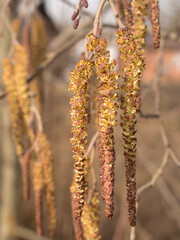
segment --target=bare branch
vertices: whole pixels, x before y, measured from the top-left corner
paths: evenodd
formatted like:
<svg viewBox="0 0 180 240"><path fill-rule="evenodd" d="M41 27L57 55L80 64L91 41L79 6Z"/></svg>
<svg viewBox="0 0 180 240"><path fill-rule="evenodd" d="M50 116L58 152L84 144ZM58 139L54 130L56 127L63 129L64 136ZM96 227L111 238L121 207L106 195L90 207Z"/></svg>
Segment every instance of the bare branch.
<svg viewBox="0 0 180 240"><path fill-rule="evenodd" d="M94 136L92 138L86 153L84 156L87 157L91 151L91 150L93 147L96 141L98 136L98 132L96 132Z"/></svg>

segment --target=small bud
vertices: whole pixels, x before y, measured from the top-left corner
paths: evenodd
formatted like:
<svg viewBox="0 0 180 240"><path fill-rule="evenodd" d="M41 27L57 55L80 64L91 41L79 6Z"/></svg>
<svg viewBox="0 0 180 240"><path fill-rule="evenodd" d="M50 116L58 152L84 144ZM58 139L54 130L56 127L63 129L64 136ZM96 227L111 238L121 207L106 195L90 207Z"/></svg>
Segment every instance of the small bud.
<svg viewBox="0 0 180 240"><path fill-rule="evenodd" d="M74 10L73 16L72 14L71 20L74 21L78 15L79 14L79 10L75 11Z"/></svg>
<svg viewBox="0 0 180 240"><path fill-rule="evenodd" d="M77 28L79 24L79 19L75 19L73 26L74 29L78 29Z"/></svg>
<svg viewBox="0 0 180 240"><path fill-rule="evenodd" d="M87 0L82 0L82 6L86 8L88 8L88 4Z"/></svg>

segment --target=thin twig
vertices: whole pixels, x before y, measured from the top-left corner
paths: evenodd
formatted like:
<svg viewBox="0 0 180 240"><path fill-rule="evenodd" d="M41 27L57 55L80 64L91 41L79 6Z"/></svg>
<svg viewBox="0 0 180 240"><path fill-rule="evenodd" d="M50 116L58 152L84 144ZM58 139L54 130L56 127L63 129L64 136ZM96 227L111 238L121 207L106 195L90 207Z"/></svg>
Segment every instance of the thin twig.
<svg viewBox="0 0 180 240"><path fill-rule="evenodd" d="M67 0L59 0L62 2L75 9L76 9L76 5L75 5ZM83 14L88 16L89 17L93 17L93 15L86 11L82 9L81 10L81 11Z"/></svg>
<svg viewBox="0 0 180 240"><path fill-rule="evenodd" d="M125 27L120 18L118 11L115 6L113 0L109 0L109 3L112 9L117 22L120 29L124 28Z"/></svg>
<svg viewBox="0 0 180 240"><path fill-rule="evenodd" d="M51 239L46 237L42 237L38 235L37 234L37 233L33 231L21 226L17 226L15 229L15 231L13 232L16 237L21 238L25 240L51 240Z"/></svg>
<svg viewBox="0 0 180 240"><path fill-rule="evenodd" d="M98 132L96 132L94 136L92 138L86 153L84 156L85 157L87 157L91 151L91 150L93 147L96 141L98 136Z"/></svg>
<svg viewBox="0 0 180 240"><path fill-rule="evenodd" d="M96 37L97 36L99 31L100 20L102 13L103 8L106 1L107 0L101 0L98 7L95 18L94 22L94 26L93 33Z"/></svg>
<svg viewBox="0 0 180 240"><path fill-rule="evenodd" d="M35 106L36 105L32 105L31 107L32 111L33 112L35 117L38 130L38 132L43 132L43 126L41 117L39 112Z"/></svg>

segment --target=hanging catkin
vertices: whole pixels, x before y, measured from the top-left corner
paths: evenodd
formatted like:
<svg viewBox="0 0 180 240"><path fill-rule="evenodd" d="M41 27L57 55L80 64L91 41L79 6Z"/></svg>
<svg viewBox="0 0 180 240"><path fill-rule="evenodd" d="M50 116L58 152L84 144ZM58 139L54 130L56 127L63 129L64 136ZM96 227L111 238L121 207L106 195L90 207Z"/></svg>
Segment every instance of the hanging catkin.
<svg viewBox="0 0 180 240"><path fill-rule="evenodd" d="M37 142L39 150L38 157L38 159L40 159L42 166L43 177L45 193L45 198L48 209L48 220L49 224L48 225L49 234L52 238L55 234L57 222L56 214L55 199L55 188L53 172L53 161L52 152L50 146L50 144L46 137L44 133L39 132L37 138Z"/></svg>
<svg viewBox="0 0 180 240"><path fill-rule="evenodd" d="M99 213L100 209L99 204L99 195L97 191L98 190L90 190L84 205L82 214L81 221L82 223L84 236L86 240L97 240L101 239L101 237L99 233ZM90 201L89 199L90 197Z"/></svg>
<svg viewBox="0 0 180 240"><path fill-rule="evenodd" d="M160 18L159 13L160 15L159 10L159 0L149 0L150 8L151 20L153 32L153 36L154 48L158 48L160 44Z"/></svg>
<svg viewBox="0 0 180 240"><path fill-rule="evenodd" d="M123 129L124 151L126 171L126 179L127 199L128 207L129 221L131 226L136 226L136 144L137 140L135 135L136 131L135 128L136 122L137 102L139 94L139 90L140 86L139 85L142 74L144 67L144 62L142 58L137 51L133 36L130 30L120 30L116 32L117 38L117 42L119 45L120 54L121 58L127 65L123 68L125 74L124 77L124 83L121 88L122 92L121 101L121 109L124 111L121 115L121 125Z"/></svg>
<svg viewBox="0 0 180 240"><path fill-rule="evenodd" d="M26 58L23 54L23 51L18 53L19 49L16 45L15 48L15 52L13 56L13 60L14 66L8 58L4 59L3 64L4 69L3 78L4 83L6 88L11 117L12 125L12 131L13 139L15 144L16 150L20 163L22 172L23 186L23 192L24 198L28 200L29 198L30 181L29 180L29 159L27 158L25 153L28 147L30 147L30 141L29 134L30 130L28 130L27 124L25 120L24 113L20 105L20 102L22 106L29 110L24 112L27 114L28 113L28 120L30 115L29 109L28 96L28 91L26 83L26 73L27 75L26 69L27 65L26 64ZM19 94L22 94L21 101L19 101ZM24 63L20 67L21 61ZM17 85L17 79L19 80Z"/></svg>
<svg viewBox="0 0 180 240"><path fill-rule="evenodd" d="M87 125L89 117L89 80L92 74L92 68L93 64L92 61L86 60L80 60L77 64L75 69L70 73L70 91L75 95L70 99L71 111L71 115L72 129L71 131L73 136L71 140L73 155L75 161L74 166L74 173L73 182L75 194L74 195L74 201L75 207L74 205L75 218L79 218L82 212L82 208L84 203L84 197L86 184L85 179L84 171L85 165L85 161L87 161L87 157L83 157L86 151L87 143Z"/></svg>
<svg viewBox="0 0 180 240"><path fill-rule="evenodd" d="M31 17L30 34L30 44L31 56L32 72L30 73L34 73L39 65L45 60L46 39L46 37L45 24L43 19L39 14L35 14ZM35 102L37 107L40 112L42 111L43 95L43 88L44 82L43 77L43 73L42 73L32 82L31 82L30 86L32 90L36 95Z"/></svg>
<svg viewBox="0 0 180 240"><path fill-rule="evenodd" d="M34 192L35 210L35 211L36 229L37 233L42 236L43 232L42 225L42 193L44 185L43 178L43 176L42 163L38 161L39 162L35 162L33 168L33 174Z"/></svg>
<svg viewBox="0 0 180 240"><path fill-rule="evenodd" d="M19 104L17 96L16 85L14 79L14 71L13 66L10 60L11 59L5 58L3 61L3 82L4 82L7 93L8 102L10 110L11 119L12 123L12 129L13 137L15 144L16 148L16 152L19 157L23 156L24 152L24 150L22 140L22 131L21 127L25 124L22 125L22 123L23 119L19 117L23 115L20 115L20 111Z"/></svg>
<svg viewBox="0 0 180 240"><path fill-rule="evenodd" d="M113 214L114 206L113 200L114 188L114 170L115 154L114 143L113 128L117 123L116 119L118 105L117 102L118 94L117 94L119 85L118 87L117 79L119 78L119 74L113 71L116 64L115 60L110 61L110 53L106 50L107 44L105 39L95 37L92 33L88 37L88 42L87 47L89 51L93 51L95 54L95 66L97 75L98 83L98 121L99 143L99 149L100 169L101 193L104 200L106 209L105 208L107 218L111 219Z"/></svg>
<svg viewBox="0 0 180 240"><path fill-rule="evenodd" d="M71 204L72 216L73 224L75 235L75 239L78 240L84 240L83 234L83 230L82 225L80 218L77 219L76 216L76 209L75 205L76 207L75 196L76 192L74 182L73 182L70 188L71 194Z"/></svg>
<svg viewBox="0 0 180 240"><path fill-rule="evenodd" d="M39 14L35 13L27 17L23 16L19 16L13 20L12 25L14 31L16 32L19 42L25 47L27 56L28 56L28 75L30 75L34 73L39 65L44 61L45 57L46 41L46 37L45 26L43 18L42 18ZM40 73L30 84L30 88L35 94L35 104L38 109L41 113L42 109L43 95L43 73Z"/></svg>
<svg viewBox="0 0 180 240"><path fill-rule="evenodd" d="M144 50L145 45L146 27L145 18L147 14L147 0L132 0L133 14L133 28L134 37L136 45L139 50L139 51L143 52Z"/></svg>
<svg viewBox="0 0 180 240"><path fill-rule="evenodd" d="M132 25L133 25L133 21L132 10L131 0L123 0L123 6L124 14L125 26L130 29L131 29Z"/></svg>

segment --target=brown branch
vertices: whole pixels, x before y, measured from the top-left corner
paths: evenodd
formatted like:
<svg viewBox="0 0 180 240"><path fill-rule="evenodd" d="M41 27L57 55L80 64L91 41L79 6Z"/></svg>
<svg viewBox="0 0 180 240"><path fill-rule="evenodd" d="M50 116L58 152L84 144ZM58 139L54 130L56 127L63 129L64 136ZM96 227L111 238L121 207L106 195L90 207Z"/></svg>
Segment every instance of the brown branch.
<svg viewBox="0 0 180 240"><path fill-rule="evenodd" d="M124 28L125 27L120 18L118 11L115 6L113 0L109 0L109 3L113 11L115 17L118 25L120 29Z"/></svg>
<svg viewBox="0 0 180 240"><path fill-rule="evenodd" d="M96 37L98 34L99 30L100 20L102 13L103 8L105 4L106 0L101 0L98 7L95 18L94 23L93 33Z"/></svg>
<svg viewBox="0 0 180 240"><path fill-rule="evenodd" d="M19 238L21 238L25 240L51 240L51 239L46 237L42 237L36 234L37 233L31 230L21 226L17 226L14 231L13 234L15 236Z"/></svg>

